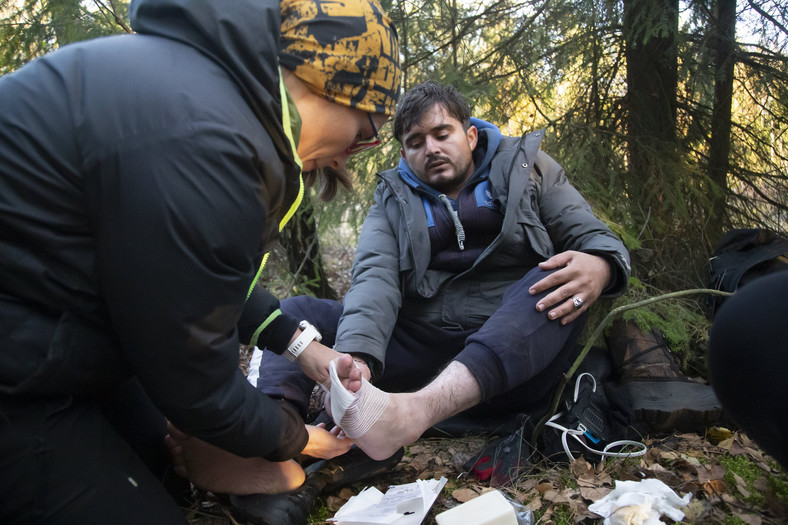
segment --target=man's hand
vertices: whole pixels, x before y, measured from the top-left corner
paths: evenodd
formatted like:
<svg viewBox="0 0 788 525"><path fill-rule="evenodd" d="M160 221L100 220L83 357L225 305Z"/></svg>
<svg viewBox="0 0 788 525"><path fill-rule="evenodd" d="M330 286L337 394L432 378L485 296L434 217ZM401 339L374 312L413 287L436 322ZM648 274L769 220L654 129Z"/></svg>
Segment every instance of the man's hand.
<svg viewBox="0 0 788 525"><path fill-rule="evenodd" d="M537 303L536 309L541 312L549 310L548 317L552 320L560 319L562 325L571 322L594 303L609 284L612 276L612 269L609 263L602 257L575 251L567 251L556 255L538 265L543 270L551 270L561 268L533 285L529 291L533 296L552 288L556 288ZM582 302L582 306L577 309L572 301L578 297Z"/></svg>
<svg viewBox="0 0 788 525"><path fill-rule="evenodd" d="M359 357L353 356L353 362L355 367L361 370L362 377L370 382L372 374L365 360Z"/></svg>
<svg viewBox="0 0 788 525"><path fill-rule="evenodd" d="M354 441L346 437L339 427L335 426L331 431L326 430L324 422L316 426L312 425L305 425L309 435L308 442L302 453L316 458L325 459L329 459L345 453L349 450L354 443Z"/></svg>

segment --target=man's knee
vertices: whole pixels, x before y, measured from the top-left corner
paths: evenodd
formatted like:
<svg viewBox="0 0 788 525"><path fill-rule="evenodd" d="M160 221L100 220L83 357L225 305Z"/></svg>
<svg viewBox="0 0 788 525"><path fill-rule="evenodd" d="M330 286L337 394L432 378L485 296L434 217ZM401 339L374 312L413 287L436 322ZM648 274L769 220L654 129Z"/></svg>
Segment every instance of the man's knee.
<svg viewBox="0 0 788 525"><path fill-rule="evenodd" d="M280 301L280 309L285 313L299 317L295 314L306 314L315 310L332 309L335 305L340 306L337 301L326 299L320 299L312 296L304 295L299 295L286 298Z"/></svg>

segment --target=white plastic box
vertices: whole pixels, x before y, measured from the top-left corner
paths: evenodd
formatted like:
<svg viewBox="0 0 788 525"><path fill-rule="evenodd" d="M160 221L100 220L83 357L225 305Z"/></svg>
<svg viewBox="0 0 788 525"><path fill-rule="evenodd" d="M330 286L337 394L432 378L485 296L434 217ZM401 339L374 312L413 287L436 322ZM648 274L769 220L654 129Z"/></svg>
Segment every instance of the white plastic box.
<svg viewBox="0 0 788 525"><path fill-rule="evenodd" d="M515 509L500 491L494 490L485 493L473 499L437 515L436 519L437 525L518 525Z"/></svg>

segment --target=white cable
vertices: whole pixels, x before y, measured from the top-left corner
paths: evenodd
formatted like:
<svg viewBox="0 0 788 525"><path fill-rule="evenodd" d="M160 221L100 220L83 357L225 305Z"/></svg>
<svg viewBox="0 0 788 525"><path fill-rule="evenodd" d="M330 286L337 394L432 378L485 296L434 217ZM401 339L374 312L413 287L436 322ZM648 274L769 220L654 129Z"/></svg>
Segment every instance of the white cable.
<svg viewBox="0 0 788 525"><path fill-rule="evenodd" d="M602 451L590 447L580 438L585 432L583 428L575 429L570 429L555 422L555 420L563 416L563 413L557 413L544 425L560 430L563 448L570 461L575 459L570 450L567 441L567 436L571 436L586 449L595 454L605 457L638 457L643 455L647 452L647 448L645 444L631 440L620 440L607 444ZM610 452L610 449L618 446L633 446L639 449L633 452Z"/></svg>
<svg viewBox="0 0 788 525"><path fill-rule="evenodd" d="M567 436L571 436L586 449L595 454L605 457L636 457L644 455L647 451L646 444L631 440L620 440L612 442L605 446L603 450L597 450L588 446L580 436L584 435L587 430L583 424L579 423L577 429L571 429L556 423L556 420L563 416L563 413L557 413L544 425L561 431L561 437L562 445L566 454L570 461L574 461L574 458L568 445ZM597 384L593 375L587 372L578 375L575 384L573 402L577 402L579 394L580 383L583 377L587 376L592 380L593 384L592 391L596 392ZM611 447L633 446L639 449L633 452L610 452Z"/></svg>
<svg viewBox="0 0 788 525"><path fill-rule="evenodd" d="M593 386L592 391L596 393L596 388L597 386L595 378L589 373L586 372L579 375L577 379L575 384L574 395L574 400L576 403L578 398L579 392L579 387L581 379L585 376L590 377L593 382Z"/></svg>

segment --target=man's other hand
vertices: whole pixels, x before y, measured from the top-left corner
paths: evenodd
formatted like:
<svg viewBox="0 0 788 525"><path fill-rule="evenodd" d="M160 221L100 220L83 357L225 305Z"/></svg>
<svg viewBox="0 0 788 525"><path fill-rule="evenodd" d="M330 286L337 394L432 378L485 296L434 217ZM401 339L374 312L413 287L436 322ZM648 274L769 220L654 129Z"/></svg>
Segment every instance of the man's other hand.
<svg viewBox="0 0 788 525"><path fill-rule="evenodd" d="M538 266L543 270L559 269L533 285L529 291L533 295L555 288L541 300L537 304L536 309L541 312L548 311L548 317L552 320L560 320L561 324L566 324L574 320L594 303L609 284L612 276L612 269L610 265L603 257L576 251L567 251L555 255ZM579 299L580 307L575 306L575 299Z"/></svg>

